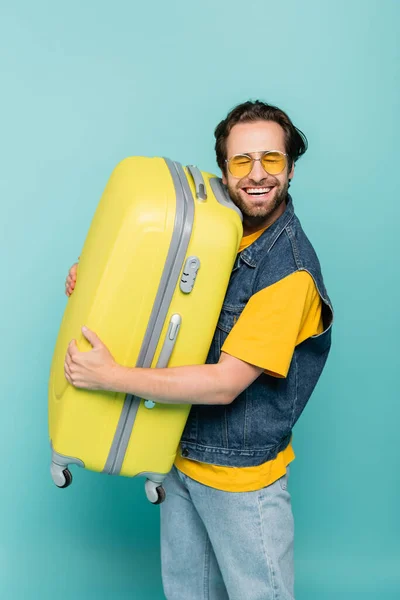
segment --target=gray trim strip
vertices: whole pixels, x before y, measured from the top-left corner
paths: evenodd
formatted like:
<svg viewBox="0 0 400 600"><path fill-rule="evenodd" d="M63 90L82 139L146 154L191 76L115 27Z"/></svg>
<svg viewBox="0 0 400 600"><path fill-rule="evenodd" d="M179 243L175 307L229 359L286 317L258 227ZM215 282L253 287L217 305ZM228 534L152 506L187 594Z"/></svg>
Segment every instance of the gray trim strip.
<svg viewBox="0 0 400 600"><path fill-rule="evenodd" d="M223 205L234 210L238 214L243 222L243 216L240 210L233 202L230 197L228 193L225 185L223 184L221 179L215 177L210 179L210 185L215 196L218 202Z"/></svg>
<svg viewBox="0 0 400 600"><path fill-rule="evenodd" d="M122 430L119 434L119 438L115 437L113 442L114 450L113 461L109 473L112 474L119 474L121 470L123 462L129 442L132 429L141 400L141 399L135 396L128 394L126 398L128 401L128 410ZM110 454L111 456L111 449Z"/></svg>
<svg viewBox="0 0 400 600"><path fill-rule="evenodd" d="M176 208L174 228L170 246L157 294L137 362L136 367L150 368L154 356L175 289L180 277L183 262L185 258L192 231L194 216L194 201L182 166L164 158L172 177L176 194ZM141 398L127 394L117 428L103 472L113 474L119 474L121 470Z"/></svg>
<svg viewBox="0 0 400 600"><path fill-rule="evenodd" d="M80 459L73 457L61 454L55 451L53 447L52 441L51 439L50 445L52 452L52 462L58 465L66 468L69 464L73 464L77 465L82 468L86 468L84 462Z"/></svg>
<svg viewBox="0 0 400 600"><path fill-rule="evenodd" d="M142 472L137 474L137 476L143 476L155 483L162 484L165 479L168 473L164 473L146 472Z"/></svg>
<svg viewBox="0 0 400 600"><path fill-rule="evenodd" d="M125 398L119 421L116 429L107 460L103 470L103 473L111 474L117 457L118 456L120 444L122 439L133 400L133 395L127 394Z"/></svg>
<svg viewBox="0 0 400 600"><path fill-rule="evenodd" d="M138 360L144 363L138 366L150 367L154 356L174 292L178 282L190 239L194 220L194 201L187 182L186 176L181 165L165 159L172 176L175 186L177 203L176 208L175 224L169 252L166 261L153 310L146 333L144 343ZM147 344L147 351L144 345Z"/></svg>

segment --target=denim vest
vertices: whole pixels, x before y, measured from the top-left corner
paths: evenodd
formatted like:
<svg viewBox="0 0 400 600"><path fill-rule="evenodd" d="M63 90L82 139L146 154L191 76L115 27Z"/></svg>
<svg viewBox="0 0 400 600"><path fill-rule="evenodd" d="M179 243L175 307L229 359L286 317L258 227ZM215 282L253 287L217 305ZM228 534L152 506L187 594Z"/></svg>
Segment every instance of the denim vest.
<svg viewBox="0 0 400 600"><path fill-rule="evenodd" d="M219 362L221 349L229 333L252 295L299 270L306 270L312 277L322 300L323 333L308 338L295 348L288 375L284 379L262 374L229 405L196 405L192 407L181 441L181 456L198 461L224 466L255 466L275 458L290 442L292 429L302 412L323 370L331 345L332 306L325 288L318 258L299 221L295 214L291 198L289 195L286 210L257 240L238 255L232 273L222 309L207 360L208 365Z"/></svg>

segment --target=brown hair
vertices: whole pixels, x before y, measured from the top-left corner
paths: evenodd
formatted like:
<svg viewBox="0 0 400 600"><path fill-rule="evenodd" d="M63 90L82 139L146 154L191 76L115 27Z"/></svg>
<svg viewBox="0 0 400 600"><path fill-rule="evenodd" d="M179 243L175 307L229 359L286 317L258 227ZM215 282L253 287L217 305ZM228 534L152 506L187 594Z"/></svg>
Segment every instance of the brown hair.
<svg viewBox="0 0 400 600"><path fill-rule="evenodd" d="M308 145L306 136L297 128L293 124L287 114L280 109L272 105L271 105L258 100L254 101L248 101L238 105L231 110L225 119L218 124L215 130L214 135L216 139L215 148L217 162L222 172L226 174L227 144L227 139L232 128L238 123L261 121L272 121L277 123L283 128L285 139L285 148L288 155L288 166L290 171L293 163L302 155L306 152Z"/></svg>

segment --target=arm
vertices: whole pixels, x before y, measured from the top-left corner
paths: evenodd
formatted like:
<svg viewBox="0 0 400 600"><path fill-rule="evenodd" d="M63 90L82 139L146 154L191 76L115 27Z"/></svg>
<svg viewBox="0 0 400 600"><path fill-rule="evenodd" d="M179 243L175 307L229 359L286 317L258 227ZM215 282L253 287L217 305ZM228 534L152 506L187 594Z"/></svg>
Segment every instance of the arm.
<svg viewBox="0 0 400 600"><path fill-rule="evenodd" d="M157 402L188 404L229 404L262 373L262 369L249 364L222 352L219 363L214 365L200 365L180 367L165 369L132 369L120 368L115 371L112 386L115 391L127 392Z"/></svg>
<svg viewBox="0 0 400 600"><path fill-rule="evenodd" d="M164 369L128 368L116 363L108 350L95 333L83 327L83 333L94 348L88 352L79 352L74 341L70 342L65 363L65 375L70 384L80 388L104 390L127 393L160 403L179 404L229 404L263 372L263 368L257 367L222 352L219 364L176 367Z"/></svg>

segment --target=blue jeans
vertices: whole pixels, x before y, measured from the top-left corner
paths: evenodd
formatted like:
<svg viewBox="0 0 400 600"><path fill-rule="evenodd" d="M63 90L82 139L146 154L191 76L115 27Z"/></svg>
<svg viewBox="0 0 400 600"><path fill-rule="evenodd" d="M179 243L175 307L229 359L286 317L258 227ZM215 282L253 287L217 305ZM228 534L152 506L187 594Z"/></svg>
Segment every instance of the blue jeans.
<svg viewBox="0 0 400 600"><path fill-rule="evenodd" d="M164 483L167 498L161 506L161 554L163 587L167 600L294 600L293 542L294 530L290 496L288 489L288 473L274 483L258 491L234 493L221 491L196 482L173 467Z"/></svg>

